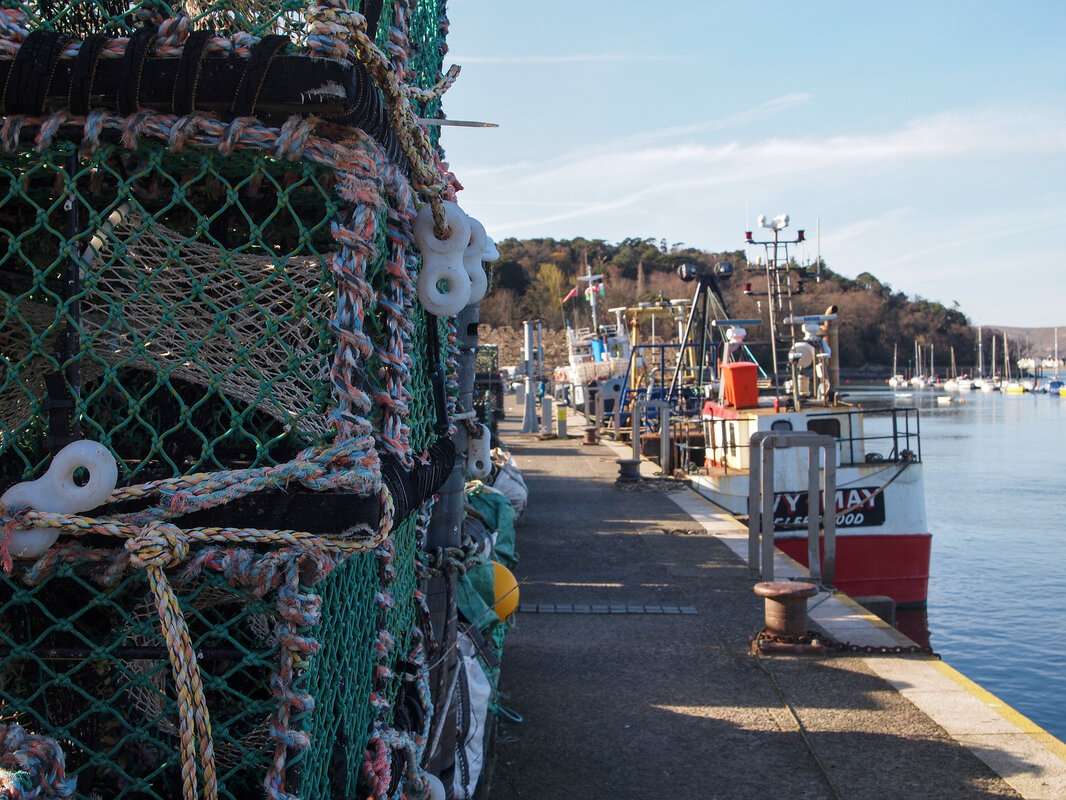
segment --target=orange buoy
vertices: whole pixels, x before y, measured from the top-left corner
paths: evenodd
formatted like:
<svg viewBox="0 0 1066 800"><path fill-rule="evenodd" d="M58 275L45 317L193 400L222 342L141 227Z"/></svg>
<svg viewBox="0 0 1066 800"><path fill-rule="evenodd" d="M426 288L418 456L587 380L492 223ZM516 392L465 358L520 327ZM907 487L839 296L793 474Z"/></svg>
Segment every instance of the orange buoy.
<svg viewBox="0 0 1066 800"><path fill-rule="evenodd" d="M494 573L494 587L495 601L493 605L493 611L500 620L505 620L513 614L519 605L519 591L517 582L513 574L500 563L493 561Z"/></svg>

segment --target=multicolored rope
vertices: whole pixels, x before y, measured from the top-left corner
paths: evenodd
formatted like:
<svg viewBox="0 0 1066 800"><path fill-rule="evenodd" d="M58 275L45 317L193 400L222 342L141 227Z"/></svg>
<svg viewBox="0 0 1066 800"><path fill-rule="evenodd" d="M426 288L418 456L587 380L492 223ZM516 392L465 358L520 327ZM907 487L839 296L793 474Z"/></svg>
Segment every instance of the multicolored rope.
<svg viewBox="0 0 1066 800"><path fill-rule="evenodd" d="M370 72L384 95L392 124L411 169L410 181L416 193L432 207L437 237L447 239L447 229L443 198L449 187L449 178L438 169L439 162L424 125L419 123L411 103L413 93L406 81L406 54L403 42L390 31L390 56L379 49L368 32L365 18L359 13L348 9L346 0L323 0L314 3L307 13L308 24L312 32L308 37L308 46L312 53L323 57L346 58L352 52ZM458 68L453 68L451 81L441 87L442 93L458 75ZM399 2L395 8L402 9L405 3Z"/></svg>
<svg viewBox="0 0 1066 800"><path fill-rule="evenodd" d="M336 437L332 445L309 449L290 462L272 467L190 475L118 489L111 502L158 497L156 504L142 511L100 518L0 507L1 550L13 527L54 527L76 537L91 534L120 537L124 547L109 552L66 541L51 549L23 574L25 582L39 582L60 563L105 562L95 579L114 583L127 568L144 569L155 601L175 683L178 706L183 797L218 797L210 719L193 645L174 587L188 584L205 568L254 586L257 597L275 589L281 619L275 631L282 655L270 688L278 707L269 727L276 747L264 785L270 798L296 800L285 788L287 754L309 747L308 733L291 727L292 715L311 710L314 698L292 688L319 644L300 632L319 623L321 597L301 590L301 584L321 579L350 554L375 550L381 563L382 588L376 599L383 614L391 606L393 502L380 477L377 446L412 466L409 415L416 255L410 237L416 196L432 205L439 236L446 238L442 198L454 195L456 184L417 118L411 102L437 101L459 74L455 66L430 89L409 86L408 0L397 0L385 52L367 34L365 20L340 0L314 3L308 13L307 50L319 57L357 57L369 69L385 95L389 115L412 173L408 180L365 132L347 128L338 142L338 130L313 119L292 118L279 128L264 127L251 117L224 122L198 111L184 116L142 110L126 118L98 108L81 118L66 110L40 117L5 116L0 127L0 148L11 153L21 148L22 130L35 127L34 149L50 149L73 128L81 127L83 150L94 151L107 133L118 133L122 147L134 151L145 138L162 142L175 153L187 147L215 148L225 156L243 148L266 152L280 160L306 160L332 170L344 209L330 229L337 246L331 262L337 297L331 329L337 343L330 374L336 404L329 418ZM220 527L178 528L171 519L295 481L314 490L341 489L381 500L378 529L360 528L348 539L329 539L302 531ZM370 700L377 713L369 752L390 754L383 772L374 757L366 765L374 797L383 797L391 781L391 752L403 750L408 789L419 796L427 790L419 769L425 731L401 731L390 724L391 709L382 689L393 677L391 663L398 645L392 635L382 628L375 643L377 691ZM137 11L142 23L159 26L150 52L157 57L179 58L192 28L187 13L164 19L152 8ZM20 8L0 8L0 59L13 59L30 31L32 19ZM418 666L417 692L428 721L431 709L422 633L414 627L406 660ZM247 57L260 37L243 32L209 38L204 52ZM376 233L383 217L386 225L385 290L377 294L366 276L366 264L378 258ZM368 395L361 373L371 357L382 367L382 388ZM455 323L449 335L449 414L455 413ZM129 38L115 37L102 49L101 58L123 57ZM379 314L386 335L375 342L366 332L366 315ZM66 798L74 789L63 784L62 753L58 752L58 777L50 782L51 792ZM70 42L60 58L77 58L82 43ZM383 411L377 432L368 418L373 405ZM277 550L258 554L245 545L270 545ZM428 524L428 505L420 514L419 524Z"/></svg>
<svg viewBox="0 0 1066 800"><path fill-rule="evenodd" d="M374 688L368 701L376 713L371 734L363 760L362 775L373 800L389 800L390 786L403 785L405 797L424 797L428 788L420 766L433 710L422 627L416 623L409 631L411 646L405 660L415 675L405 675L405 681L413 681L424 724L422 730L408 730L397 726L393 707L386 697L385 689L395 677L392 665L396 658L396 640L387 629L380 629L375 646ZM375 599L382 613L394 605L391 587L395 574L392 564L394 556L394 542L389 540L382 543L377 550L382 586ZM426 504L417 519L423 535L428 524L430 504ZM393 774L393 753L403 753L403 775Z"/></svg>
<svg viewBox="0 0 1066 800"><path fill-rule="evenodd" d="M30 800L41 797L53 797L68 798L74 795L76 780L66 777L64 754L58 743L47 737L30 734L17 724L0 725L0 799L5 800Z"/></svg>

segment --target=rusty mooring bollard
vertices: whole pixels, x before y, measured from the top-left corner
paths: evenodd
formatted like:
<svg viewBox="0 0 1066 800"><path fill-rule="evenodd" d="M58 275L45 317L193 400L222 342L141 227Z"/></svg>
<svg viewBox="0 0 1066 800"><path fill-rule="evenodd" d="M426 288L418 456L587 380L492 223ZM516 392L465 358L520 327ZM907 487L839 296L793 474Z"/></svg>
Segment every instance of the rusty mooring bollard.
<svg viewBox="0 0 1066 800"><path fill-rule="evenodd" d="M625 481L635 481L640 479L640 459L626 459L617 459L620 469L618 480Z"/></svg>
<svg viewBox="0 0 1066 800"><path fill-rule="evenodd" d="M584 439L582 443L584 445L594 445L598 444L598 426L589 426L584 428Z"/></svg>
<svg viewBox="0 0 1066 800"><path fill-rule="evenodd" d="M824 646L807 638L807 599L817 594L818 588L812 583L788 581L770 581L757 583L754 588L755 593L764 598L765 630L751 640L753 651L768 653L808 654L824 652Z"/></svg>

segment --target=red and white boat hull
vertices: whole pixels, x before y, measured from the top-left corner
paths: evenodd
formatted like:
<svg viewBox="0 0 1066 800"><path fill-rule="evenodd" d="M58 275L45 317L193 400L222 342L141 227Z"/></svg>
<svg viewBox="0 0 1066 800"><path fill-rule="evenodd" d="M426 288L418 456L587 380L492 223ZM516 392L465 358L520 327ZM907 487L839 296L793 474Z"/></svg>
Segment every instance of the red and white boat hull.
<svg viewBox="0 0 1066 800"><path fill-rule="evenodd" d="M918 607L925 605L927 598L932 535L926 533L914 534L860 534L838 535L836 541L836 566L834 586L852 597L889 596L900 606ZM808 567L806 538L775 538L775 545L788 556Z"/></svg>

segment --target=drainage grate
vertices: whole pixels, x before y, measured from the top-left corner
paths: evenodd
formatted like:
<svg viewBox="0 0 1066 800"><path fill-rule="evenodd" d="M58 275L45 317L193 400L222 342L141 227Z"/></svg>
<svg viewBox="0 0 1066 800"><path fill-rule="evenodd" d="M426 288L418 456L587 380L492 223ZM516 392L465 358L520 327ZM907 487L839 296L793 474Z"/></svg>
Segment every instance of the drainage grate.
<svg viewBox="0 0 1066 800"><path fill-rule="evenodd" d="M556 614L634 614L657 615L693 615L697 614L696 608L689 606L618 604L599 604L595 605L534 603L536 604L519 604L518 612L523 613Z"/></svg>

